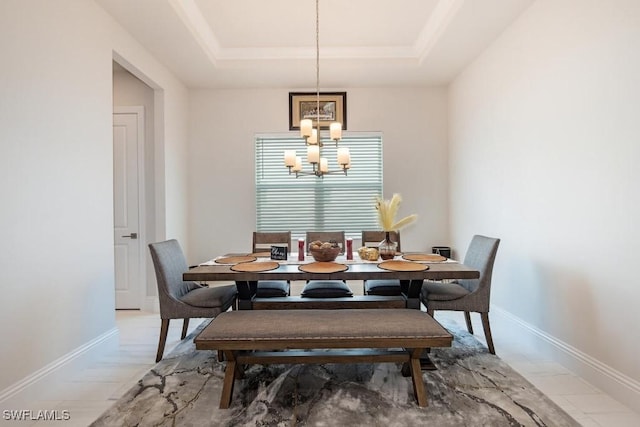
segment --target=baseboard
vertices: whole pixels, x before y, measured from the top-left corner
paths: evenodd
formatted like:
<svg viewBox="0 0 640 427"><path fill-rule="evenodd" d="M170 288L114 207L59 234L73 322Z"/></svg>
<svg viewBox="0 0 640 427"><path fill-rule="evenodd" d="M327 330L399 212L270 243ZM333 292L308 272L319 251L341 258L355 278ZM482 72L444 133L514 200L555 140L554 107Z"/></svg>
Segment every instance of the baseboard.
<svg viewBox="0 0 640 427"><path fill-rule="evenodd" d="M491 308L492 322L508 324L511 330L517 330L521 338L534 344L543 354L548 355L565 367L623 404L631 408L640 408L640 382L626 375L585 353L537 328L505 310L492 305Z"/></svg>
<svg viewBox="0 0 640 427"><path fill-rule="evenodd" d="M42 399L46 392L57 384L86 367L100 356L118 350L119 332L115 327L110 330L61 357L0 392L0 403L3 408L19 409L27 407L31 403Z"/></svg>

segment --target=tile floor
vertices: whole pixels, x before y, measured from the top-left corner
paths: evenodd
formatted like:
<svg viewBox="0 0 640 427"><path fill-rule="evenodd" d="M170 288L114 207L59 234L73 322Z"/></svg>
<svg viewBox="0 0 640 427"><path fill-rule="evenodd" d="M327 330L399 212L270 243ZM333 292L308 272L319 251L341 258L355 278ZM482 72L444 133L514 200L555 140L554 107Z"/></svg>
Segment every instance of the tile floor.
<svg viewBox="0 0 640 427"><path fill-rule="evenodd" d="M63 425L67 427L86 427L108 408L154 365L160 322L158 314L136 311L117 311L116 320L120 333L120 345L116 352L106 355L94 365L80 372L51 392L47 399L31 405L31 409L69 411L71 420L67 421L43 421L27 424L20 422L5 422L13 425L30 426ZM507 332L501 331L500 325L492 324L495 344L499 356L547 395L582 425L588 427L640 427L640 415L621 404L560 365L537 355L535 349L523 348L521 344L510 340ZM165 353L169 353L179 340L182 321L173 321L170 326ZM464 325L462 313L436 312L436 318L450 318ZM472 315L474 330L479 340L484 341L479 315ZM195 318L190 325L190 332L201 322ZM355 291L363 285L354 282L351 287ZM300 291L294 283L292 294Z"/></svg>

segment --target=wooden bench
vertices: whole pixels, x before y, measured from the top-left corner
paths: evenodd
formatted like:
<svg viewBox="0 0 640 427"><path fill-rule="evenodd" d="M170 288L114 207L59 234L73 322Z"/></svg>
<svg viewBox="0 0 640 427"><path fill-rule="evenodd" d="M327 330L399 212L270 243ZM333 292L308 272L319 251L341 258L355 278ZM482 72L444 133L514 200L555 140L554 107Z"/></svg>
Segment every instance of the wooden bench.
<svg viewBox="0 0 640 427"><path fill-rule="evenodd" d="M414 394L419 406L428 406L428 401L420 366L420 356L425 348L451 346L452 335L425 312L411 309L351 309L329 310L304 309L300 310L244 310L221 313L194 340L197 349L223 351L226 361L225 375L220 403L220 409L229 408L235 379L243 376L243 365L254 364L357 363L391 362L408 364L411 374Z"/></svg>

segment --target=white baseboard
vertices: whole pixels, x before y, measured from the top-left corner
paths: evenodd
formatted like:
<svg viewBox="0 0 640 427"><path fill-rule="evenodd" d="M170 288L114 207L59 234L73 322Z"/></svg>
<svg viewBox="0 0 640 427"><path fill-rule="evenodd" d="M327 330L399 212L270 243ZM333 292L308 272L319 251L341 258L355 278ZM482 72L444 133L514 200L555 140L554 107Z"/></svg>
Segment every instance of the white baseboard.
<svg viewBox="0 0 640 427"><path fill-rule="evenodd" d="M563 366L620 402L631 408L640 408L640 382L624 374L570 345L550 335L503 309L492 305L491 308L492 322L507 324L511 330L519 334L519 339L523 339L536 346L544 355L548 355Z"/></svg>
<svg viewBox="0 0 640 427"><path fill-rule="evenodd" d="M17 409L28 408L30 403L40 400L45 396L45 392L72 375L85 368L92 362L105 354L118 350L119 332L118 328L114 328L61 357L0 392L0 403L3 408L10 408Z"/></svg>

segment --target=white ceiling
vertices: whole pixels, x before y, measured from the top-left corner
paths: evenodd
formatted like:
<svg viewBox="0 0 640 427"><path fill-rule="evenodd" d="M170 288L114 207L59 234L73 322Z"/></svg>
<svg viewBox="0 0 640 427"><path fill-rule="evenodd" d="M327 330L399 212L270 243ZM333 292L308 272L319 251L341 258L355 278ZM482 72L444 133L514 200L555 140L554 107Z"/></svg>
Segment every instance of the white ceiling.
<svg viewBox="0 0 640 427"><path fill-rule="evenodd" d="M189 87L200 88L284 87L291 89L307 89L316 87L316 33L315 0L95 0L104 9L161 62ZM320 0L320 79L321 91L351 87L440 85L450 81L536 0Z"/></svg>

